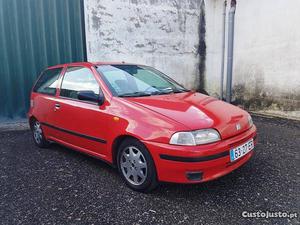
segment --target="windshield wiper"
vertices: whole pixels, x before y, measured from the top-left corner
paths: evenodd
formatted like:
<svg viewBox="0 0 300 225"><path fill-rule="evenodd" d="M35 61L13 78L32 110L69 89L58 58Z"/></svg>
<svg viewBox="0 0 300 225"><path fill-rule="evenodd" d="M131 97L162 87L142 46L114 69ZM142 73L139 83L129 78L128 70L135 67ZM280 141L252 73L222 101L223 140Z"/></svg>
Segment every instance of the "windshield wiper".
<svg viewBox="0 0 300 225"><path fill-rule="evenodd" d="M190 92L190 90L186 89L176 89L172 92L177 93Z"/></svg>
<svg viewBox="0 0 300 225"><path fill-rule="evenodd" d="M151 95L150 93L142 92L135 92L131 93L126 93L118 95L118 97L138 97L147 96L151 96Z"/></svg>
<svg viewBox="0 0 300 225"><path fill-rule="evenodd" d="M172 93L180 93L189 91L191 90L183 89L175 89L175 90L171 88L167 88L163 89L151 92L138 92L126 93L118 95L118 97L139 97L155 95L160 95Z"/></svg>
<svg viewBox="0 0 300 225"><path fill-rule="evenodd" d="M163 89L159 89L155 91L151 92L151 95L155 95L168 94L174 92L172 88L165 88Z"/></svg>
<svg viewBox="0 0 300 225"><path fill-rule="evenodd" d="M179 89L165 88L166 89L162 89L157 91L151 92L152 95L159 95L163 94L176 93L188 92L191 90L183 89Z"/></svg>

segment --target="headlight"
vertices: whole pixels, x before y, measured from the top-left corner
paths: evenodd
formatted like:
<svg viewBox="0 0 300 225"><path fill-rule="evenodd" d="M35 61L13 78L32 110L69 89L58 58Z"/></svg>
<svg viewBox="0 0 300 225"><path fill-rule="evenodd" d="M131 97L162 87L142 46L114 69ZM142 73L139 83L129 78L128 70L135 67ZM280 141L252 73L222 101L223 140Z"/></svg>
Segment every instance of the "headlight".
<svg viewBox="0 0 300 225"><path fill-rule="evenodd" d="M220 140L220 136L218 132L216 130L212 129L204 129L195 131L187 132L178 132L172 135L172 136L169 143L171 144L178 145L186 145L193 146L198 145L211 143Z"/></svg>
<svg viewBox="0 0 300 225"><path fill-rule="evenodd" d="M249 114L248 118L248 122L250 127L254 126L253 125L253 121L251 116Z"/></svg>

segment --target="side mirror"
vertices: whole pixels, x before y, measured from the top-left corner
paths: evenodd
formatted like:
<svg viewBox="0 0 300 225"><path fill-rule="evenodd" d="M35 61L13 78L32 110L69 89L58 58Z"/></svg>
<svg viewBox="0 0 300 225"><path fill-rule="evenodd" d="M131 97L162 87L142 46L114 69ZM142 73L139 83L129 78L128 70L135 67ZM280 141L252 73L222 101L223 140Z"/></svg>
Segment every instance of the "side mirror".
<svg viewBox="0 0 300 225"><path fill-rule="evenodd" d="M100 90L98 98L98 105L102 105L104 103L105 99L104 95L101 90Z"/></svg>
<svg viewBox="0 0 300 225"><path fill-rule="evenodd" d="M104 102L104 96L102 92L101 91L99 95L95 94L93 91L79 91L77 95L79 100L89 101L99 103L97 104L102 105Z"/></svg>

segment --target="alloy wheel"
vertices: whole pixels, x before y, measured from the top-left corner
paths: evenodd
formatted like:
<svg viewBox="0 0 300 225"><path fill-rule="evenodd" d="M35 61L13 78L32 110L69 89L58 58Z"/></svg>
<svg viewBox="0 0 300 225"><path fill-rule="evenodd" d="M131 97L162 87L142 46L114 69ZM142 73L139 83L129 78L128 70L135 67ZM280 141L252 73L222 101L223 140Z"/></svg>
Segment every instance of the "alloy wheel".
<svg viewBox="0 0 300 225"><path fill-rule="evenodd" d="M135 146L131 146L124 149L121 156L120 161L121 170L123 174L127 181L134 185L140 185L146 180L147 176L147 163L144 156L140 150L136 147Z"/></svg>
<svg viewBox="0 0 300 225"><path fill-rule="evenodd" d="M40 144L42 142L43 136L41 135L43 135L40 123L37 121L35 121L33 127L33 132L34 138L36 142L36 143Z"/></svg>

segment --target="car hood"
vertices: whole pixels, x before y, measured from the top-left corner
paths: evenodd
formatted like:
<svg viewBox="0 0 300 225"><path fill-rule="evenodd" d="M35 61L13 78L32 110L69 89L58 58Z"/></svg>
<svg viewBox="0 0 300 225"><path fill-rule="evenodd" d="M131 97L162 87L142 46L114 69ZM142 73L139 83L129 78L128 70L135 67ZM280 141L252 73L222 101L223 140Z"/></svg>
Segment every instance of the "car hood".
<svg viewBox="0 0 300 225"><path fill-rule="evenodd" d="M193 130L209 128L214 128L218 130L224 140L225 139L239 134L250 128L248 120L248 113L240 108L206 95L194 92L186 92L184 93L161 95L156 95L143 97L127 98L125 99L132 103L136 104L167 117L182 124L190 130Z"/></svg>

